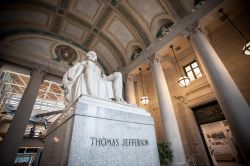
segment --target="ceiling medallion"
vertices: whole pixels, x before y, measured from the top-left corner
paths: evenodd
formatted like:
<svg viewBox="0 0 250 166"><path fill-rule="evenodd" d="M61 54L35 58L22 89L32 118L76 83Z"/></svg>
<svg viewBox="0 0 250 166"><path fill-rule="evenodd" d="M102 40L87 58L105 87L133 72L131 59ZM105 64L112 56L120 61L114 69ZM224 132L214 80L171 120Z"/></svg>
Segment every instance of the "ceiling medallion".
<svg viewBox="0 0 250 166"><path fill-rule="evenodd" d="M58 45L55 49L55 51L56 57L52 59L57 61L60 62L62 60L68 62L68 65L72 66L74 61L76 61L77 57L77 54L75 50L71 47L67 45Z"/></svg>

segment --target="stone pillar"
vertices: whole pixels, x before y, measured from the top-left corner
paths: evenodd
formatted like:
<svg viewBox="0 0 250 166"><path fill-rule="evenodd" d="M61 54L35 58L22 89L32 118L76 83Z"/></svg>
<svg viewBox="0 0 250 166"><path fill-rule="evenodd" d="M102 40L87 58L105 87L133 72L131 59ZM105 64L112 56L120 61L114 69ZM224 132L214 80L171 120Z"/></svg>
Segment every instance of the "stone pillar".
<svg viewBox="0 0 250 166"><path fill-rule="evenodd" d="M126 101L130 104L134 104L136 105L135 89L134 88L134 78L132 74L128 74L126 80L126 90L127 100L129 101Z"/></svg>
<svg viewBox="0 0 250 166"><path fill-rule="evenodd" d="M0 65L0 76L1 76L3 72L3 68L4 66L1 62Z"/></svg>
<svg viewBox="0 0 250 166"><path fill-rule="evenodd" d="M40 84L42 83L46 73L43 67L41 66L37 66L32 70L30 79L28 84L25 90L21 100L19 104L15 115L11 123L5 138L2 143L0 147L0 155L1 159L0 161L0 165L5 166L12 166L14 163L16 155L17 155L18 149L22 140L33 109L34 104L36 99Z"/></svg>
<svg viewBox="0 0 250 166"><path fill-rule="evenodd" d="M184 165L186 164L186 160L182 142L177 122L172 102L170 94L168 87L162 67L160 63L158 55L153 58L155 59L151 59L150 62L152 67L152 71L153 79L155 84L158 101L163 125L165 134L168 142L171 144L171 148L173 152L173 159L171 164L174 165Z"/></svg>
<svg viewBox="0 0 250 166"><path fill-rule="evenodd" d="M220 59L214 49L211 45L207 39L201 32L199 29L196 29L191 31L190 39L199 60L204 70L209 82L213 89L220 106L229 123L231 129L235 138L236 139L245 158L250 164L250 128L249 130L250 124L250 109L248 104L238 88Z"/></svg>

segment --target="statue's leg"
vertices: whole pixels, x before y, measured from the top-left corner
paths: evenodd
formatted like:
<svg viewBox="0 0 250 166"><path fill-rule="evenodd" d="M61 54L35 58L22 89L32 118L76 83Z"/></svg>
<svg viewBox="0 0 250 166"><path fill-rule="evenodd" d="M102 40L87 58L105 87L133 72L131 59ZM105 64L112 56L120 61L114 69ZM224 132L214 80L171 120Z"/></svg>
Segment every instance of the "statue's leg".
<svg viewBox="0 0 250 166"><path fill-rule="evenodd" d="M85 71L86 84L86 88L88 93L88 95L97 97L98 95L98 82L97 78L98 78L93 71L92 68L87 67Z"/></svg>
<svg viewBox="0 0 250 166"><path fill-rule="evenodd" d="M122 93L123 89L122 74L120 72L117 72L113 73L113 84L115 100L119 102L123 102L124 101L123 98Z"/></svg>

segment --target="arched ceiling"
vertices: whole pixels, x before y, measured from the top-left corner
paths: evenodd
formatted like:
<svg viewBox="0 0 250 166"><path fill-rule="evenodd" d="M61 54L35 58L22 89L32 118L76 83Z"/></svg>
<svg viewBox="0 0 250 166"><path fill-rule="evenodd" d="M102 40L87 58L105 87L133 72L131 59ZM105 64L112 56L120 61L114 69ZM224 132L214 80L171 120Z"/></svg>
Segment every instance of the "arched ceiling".
<svg viewBox="0 0 250 166"><path fill-rule="evenodd" d="M28 0L24 1L16 1L6 2L0 6L0 12L0 39L16 34L21 35L22 33L29 34L31 31L34 35L35 31L38 35L51 34L69 43L72 43L86 50L95 50L104 64L111 72L119 69L130 63L130 57L132 54L134 48L139 47L144 50L150 45L155 38L157 32L164 22L161 20L171 20L175 23L174 14L171 14L169 7L169 3L163 0L37 0L31 1Z"/></svg>

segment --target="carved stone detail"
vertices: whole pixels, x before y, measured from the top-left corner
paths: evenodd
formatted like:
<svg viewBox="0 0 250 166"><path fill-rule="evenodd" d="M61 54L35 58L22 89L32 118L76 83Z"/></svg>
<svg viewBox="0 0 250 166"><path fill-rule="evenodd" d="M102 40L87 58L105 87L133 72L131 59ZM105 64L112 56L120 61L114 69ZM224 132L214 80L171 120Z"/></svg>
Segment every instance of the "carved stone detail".
<svg viewBox="0 0 250 166"><path fill-rule="evenodd" d="M38 73L43 74L43 80L44 80L48 72L48 67L45 66L40 64L33 64L33 66L30 74L31 76L36 72L40 72Z"/></svg>
<svg viewBox="0 0 250 166"><path fill-rule="evenodd" d="M160 55L156 53L156 54L148 58L146 62L147 64L152 65L156 63L160 63Z"/></svg>

